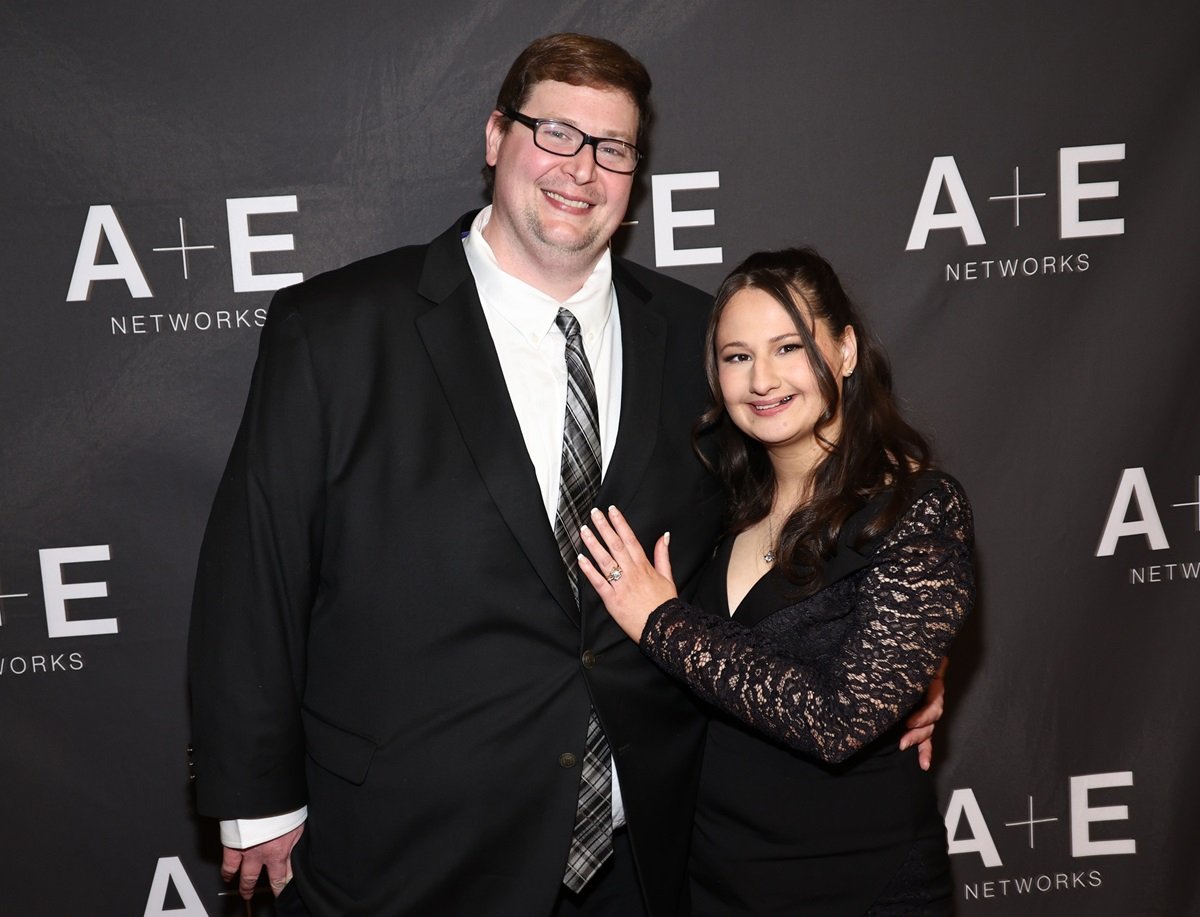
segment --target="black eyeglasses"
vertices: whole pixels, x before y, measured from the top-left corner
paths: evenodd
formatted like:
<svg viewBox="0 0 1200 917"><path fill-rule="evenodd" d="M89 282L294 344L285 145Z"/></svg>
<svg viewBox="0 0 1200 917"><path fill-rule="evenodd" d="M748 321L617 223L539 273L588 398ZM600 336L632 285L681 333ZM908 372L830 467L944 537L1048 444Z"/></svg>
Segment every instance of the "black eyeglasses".
<svg viewBox="0 0 1200 917"><path fill-rule="evenodd" d="M533 119L521 113L503 107L498 110L506 117L529 128L532 132L535 145L546 152L565 157L575 156L586 144L592 146L595 163L603 169L620 174L633 174L643 153L635 146L619 139L592 137L574 126L564 122L546 119Z"/></svg>

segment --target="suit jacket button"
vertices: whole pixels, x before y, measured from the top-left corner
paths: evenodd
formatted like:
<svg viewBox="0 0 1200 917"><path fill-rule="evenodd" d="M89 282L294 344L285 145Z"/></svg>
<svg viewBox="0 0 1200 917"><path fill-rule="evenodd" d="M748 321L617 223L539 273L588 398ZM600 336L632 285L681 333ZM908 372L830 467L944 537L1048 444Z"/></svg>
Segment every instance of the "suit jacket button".
<svg viewBox="0 0 1200 917"><path fill-rule="evenodd" d="M591 650L587 650L582 653L582 664L587 669L592 669L598 659Z"/></svg>
<svg viewBox="0 0 1200 917"><path fill-rule="evenodd" d="M559 762L560 766L564 768L571 768L575 766L577 762L576 756L573 753L567 752L560 755Z"/></svg>

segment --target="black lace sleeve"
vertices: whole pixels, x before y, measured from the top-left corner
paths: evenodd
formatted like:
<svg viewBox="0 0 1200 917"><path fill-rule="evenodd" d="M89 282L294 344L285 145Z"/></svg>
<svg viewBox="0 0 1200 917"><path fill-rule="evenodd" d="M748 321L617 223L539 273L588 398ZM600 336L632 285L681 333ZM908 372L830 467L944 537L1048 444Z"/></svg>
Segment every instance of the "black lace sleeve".
<svg viewBox="0 0 1200 917"><path fill-rule="evenodd" d="M788 746L830 762L844 760L891 727L921 697L964 618L974 603L973 526L970 504L954 480L944 479L914 502L872 554L869 567L843 583L850 608L846 635L833 654L800 663L777 633L747 627L735 621L713 617L675 598L653 612L642 635L641 649L665 670L686 683L699 697Z"/></svg>

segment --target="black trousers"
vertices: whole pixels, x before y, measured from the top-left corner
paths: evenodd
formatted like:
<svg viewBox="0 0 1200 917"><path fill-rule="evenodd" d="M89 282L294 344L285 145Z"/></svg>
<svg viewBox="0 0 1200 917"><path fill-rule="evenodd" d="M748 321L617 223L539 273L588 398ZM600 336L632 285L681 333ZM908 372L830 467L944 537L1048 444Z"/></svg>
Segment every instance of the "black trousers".
<svg viewBox="0 0 1200 917"><path fill-rule="evenodd" d="M578 895L563 887L549 917L647 917L627 834L623 829L614 834L614 854ZM309 913L297 894L293 884L289 884L275 904L275 914L280 917L303 917Z"/></svg>

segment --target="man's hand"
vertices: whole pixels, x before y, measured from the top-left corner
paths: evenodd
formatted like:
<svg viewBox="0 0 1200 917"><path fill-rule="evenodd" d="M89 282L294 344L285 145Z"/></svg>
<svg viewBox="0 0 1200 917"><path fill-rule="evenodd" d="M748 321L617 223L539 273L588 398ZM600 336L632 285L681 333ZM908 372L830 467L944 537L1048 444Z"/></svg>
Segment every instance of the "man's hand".
<svg viewBox="0 0 1200 917"><path fill-rule="evenodd" d="M936 722L940 719L944 712L944 699L945 689L944 676L948 663L948 656L942 661L924 697L924 704L911 715L906 722L908 730L902 737L900 744L901 751L918 744L918 759L920 767L924 770L929 770L932 762L932 736Z"/></svg>
<svg viewBox="0 0 1200 917"><path fill-rule="evenodd" d="M290 859L292 850L305 829L302 824L284 835L243 850L224 847L221 870L222 879L228 883L238 876L238 891L242 898L249 900L252 896L261 871L266 868L272 893L277 897L292 878Z"/></svg>

